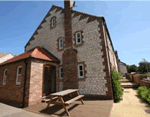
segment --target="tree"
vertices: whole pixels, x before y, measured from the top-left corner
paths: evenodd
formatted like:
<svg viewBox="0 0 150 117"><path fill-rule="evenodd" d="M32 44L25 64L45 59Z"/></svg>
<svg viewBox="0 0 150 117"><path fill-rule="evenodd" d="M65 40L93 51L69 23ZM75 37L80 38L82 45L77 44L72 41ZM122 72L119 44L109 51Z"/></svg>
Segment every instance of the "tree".
<svg viewBox="0 0 150 117"><path fill-rule="evenodd" d="M150 63L145 61L141 61L140 63L139 61L139 72L141 73L145 73L150 72Z"/></svg>
<svg viewBox="0 0 150 117"><path fill-rule="evenodd" d="M133 64L134 65L127 65L128 74L129 73L134 72L138 72L138 67L137 66Z"/></svg>

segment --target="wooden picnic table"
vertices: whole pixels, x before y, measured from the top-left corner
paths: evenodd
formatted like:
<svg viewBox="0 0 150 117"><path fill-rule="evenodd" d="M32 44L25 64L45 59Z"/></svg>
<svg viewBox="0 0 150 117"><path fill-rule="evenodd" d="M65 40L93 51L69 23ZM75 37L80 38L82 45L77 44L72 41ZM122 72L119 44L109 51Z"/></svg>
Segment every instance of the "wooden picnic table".
<svg viewBox="0 0 150 117"><path fill-rule="evenodd" d="M64 108L68 116L70 116L70 115L67 108L66 107L66 106L79 99L80 99L81 103L84 104L83 99L82 101L82 97L84 97L84 95L79 95L78 90L79 89L69 89L62 91L50 94L50 99L48 103L47 108L51 105L50 104L62 105ZM77 96L65 102L63 98L63 96L70 95L72 98L72 94L75 93L77 94ZM58 99L55 101L53 100Z"/></svg>

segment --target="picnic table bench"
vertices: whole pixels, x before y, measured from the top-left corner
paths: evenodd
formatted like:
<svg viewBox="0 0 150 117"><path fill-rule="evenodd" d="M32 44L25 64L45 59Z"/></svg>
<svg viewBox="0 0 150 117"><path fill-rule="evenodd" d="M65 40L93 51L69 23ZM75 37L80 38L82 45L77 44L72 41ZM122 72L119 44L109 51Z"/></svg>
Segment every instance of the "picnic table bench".
<svg viewBox="0 0 150 117"><path fill-rule="evenodd" d="M62 91L50 94L50 99L49 97L50 101L49 99L48 104L46 108L47 108L51 105L50 104L62 105L64 108L68 116L70 116L70 115L66 107L66 106L79 99L80 99L81 103L84 104L83 99L82 101L82 97L84 97L84 95L79 95L78 90L79 89L68 89L63 91ZM71 98L73 93L76 93L77 96L67 101L64 101L63 96L70 95ZM53 100L58 99L55 101Z"/></svg>

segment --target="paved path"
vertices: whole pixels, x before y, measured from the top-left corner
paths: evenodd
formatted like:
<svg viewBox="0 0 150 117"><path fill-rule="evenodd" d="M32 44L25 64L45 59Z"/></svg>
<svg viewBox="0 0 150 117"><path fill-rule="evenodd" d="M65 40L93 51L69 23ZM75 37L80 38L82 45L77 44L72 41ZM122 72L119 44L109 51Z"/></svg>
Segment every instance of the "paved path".
<svg viewBox="0 0 150 117"><path fill-rule="evenodd" d="M113 106L112 110L111 111L110 117L150 117L150 105L147 104L140 99L142 98L139 98L136 92L138 90L130 88L125 88L124 90L123 99L122 101L118 103L114 103Z"/></svg>
<svg viewBox="0 0 150 117"><path fill-rule="evenodd" d="M0 103L0 117L44 117L40 115L34 113L28 112L19 108L16 108L11 106L5 105L7 104Z"/></svg>

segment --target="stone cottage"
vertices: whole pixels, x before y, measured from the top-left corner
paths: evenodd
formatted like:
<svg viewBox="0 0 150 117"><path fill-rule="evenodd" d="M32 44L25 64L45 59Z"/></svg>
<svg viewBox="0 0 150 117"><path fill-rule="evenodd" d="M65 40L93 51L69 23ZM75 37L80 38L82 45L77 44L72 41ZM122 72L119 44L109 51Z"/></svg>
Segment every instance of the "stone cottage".
<svg viewBox="0 0 150 117"><path fill-rule="evenodd" d="M117 58L114 49L104 17L99 17L80 12L73 10L73 1L69 0L70 1L64 1L64 8L59 7L53 5L30 39L25 46L25 52L5 62L0 65L0 93L4 95L0 95L0 100L10 101L23 106L29 106L37 103L41 101L42 96L48 95L51 93L67 89L79 89L79 93L85 95L85 97L96 97L100 99L113 99L111 72L112 68L118 71Z"/></svg>

